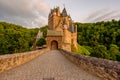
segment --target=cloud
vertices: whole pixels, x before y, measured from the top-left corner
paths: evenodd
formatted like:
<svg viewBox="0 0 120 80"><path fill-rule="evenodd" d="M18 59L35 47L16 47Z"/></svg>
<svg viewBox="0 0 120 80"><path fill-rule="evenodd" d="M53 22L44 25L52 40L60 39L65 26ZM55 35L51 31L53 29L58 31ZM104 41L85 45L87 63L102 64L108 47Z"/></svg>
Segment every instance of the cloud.
<svg viewBox="0 0 120 80"><path fill-rule="evenodd" d="M49 6L42 1L44 0L0 0L0 20L2 21L6 21L22 25L28 27L39 27L47 24L47 17L49 9Z"/></svg>
<svg viewBox="0 0 120 80"><path fill-rule="evenodd" d="M87 22L94 22L105 21L109 21L113 19L118 20L120 19L120 15L119 17L120 13L120 10L112 10L108 8L106 9L102 9L95 12L94 12L88 16L85 20Z"/></svg>
<svg viewBox="0 0 120 80"><path fill-rule="evenodd" d="M98 17L94 19L94 22L103 21L109 19L107 20L111 20L110 17L115 16L113 15L119 12L118 10L114 11L116 10L112 11L108 11L107 13L105 13ZM115 19L117 18L112 18Z"/></svg>
<svg viewBox="0 0 120 80"><path fill-rule="evenodd" d="M100 14L105 14L103 13L109 10L105 8L105 9L98 10L90 14L90 15L84 20L89 22L92 21L96 18L100 16L102 15Z"/></svg>

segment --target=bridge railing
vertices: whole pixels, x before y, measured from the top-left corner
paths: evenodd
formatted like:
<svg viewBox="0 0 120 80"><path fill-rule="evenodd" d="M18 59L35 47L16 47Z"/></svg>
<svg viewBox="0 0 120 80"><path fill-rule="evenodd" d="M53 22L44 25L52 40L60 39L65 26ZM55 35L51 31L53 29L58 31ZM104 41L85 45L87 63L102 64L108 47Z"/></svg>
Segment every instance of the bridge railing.
<svg viewBox="0 0 120 80"><path fill-rule="evenodd" d="M87 56L81 55L71 52L61 49L60 48L61 53L65 56L67 57L65 58L67 58L81 68L82 68L87 71L93 74L98 76L99 77L103 78L103 80L120 80L120 62L108 60L104 59L98 58Z"/></svg>
<svg viewBox="0 0 120 80"><path fill-rule="evenodd" d="M35 58L40 55L45 53L46 52L50 50L46 48L43 49L32 51L20 53L11 54L5 55L1 55L0 58L0 73L4 71L8 70L15 67L27 62Z"/></svg>

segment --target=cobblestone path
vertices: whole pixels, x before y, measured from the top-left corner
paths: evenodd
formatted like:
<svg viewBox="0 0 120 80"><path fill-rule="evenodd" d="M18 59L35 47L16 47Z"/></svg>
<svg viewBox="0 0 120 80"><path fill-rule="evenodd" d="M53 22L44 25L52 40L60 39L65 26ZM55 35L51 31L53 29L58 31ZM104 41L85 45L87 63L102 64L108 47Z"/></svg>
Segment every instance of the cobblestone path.
<svg viewBox="0 0 120 80"><path fill-rule="evenodd" d="M82 69L79 68L64 57L59 51L55 50L49 52L45 54L44 54L33 60L27 63L15 68L8 71L4 72L1 74L0 75L0 80L100 80L99 78L90 74L86 72Z"/></svg>

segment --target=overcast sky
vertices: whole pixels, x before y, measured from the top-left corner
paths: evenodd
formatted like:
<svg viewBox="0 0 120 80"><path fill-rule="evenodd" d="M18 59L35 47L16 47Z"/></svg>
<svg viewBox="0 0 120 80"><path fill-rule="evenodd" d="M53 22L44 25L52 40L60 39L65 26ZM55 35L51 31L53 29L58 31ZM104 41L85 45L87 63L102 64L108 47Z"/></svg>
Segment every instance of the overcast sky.
<svg viewBox="0 0 120 80"><path fill-rule="evenodd" d="M63 8L63 4L65 4L66 9L68 13L69 14L70 14L73 20L79 22L83 23L88 22L95 22L105 20L118 19L116 20L120 19L120 0L0 0L0 21L4 21L21 25L27 27L31 28L32 27L40 27L44 25L47 25L48 16L50 9L55 7L58 6L61 8L61 12Z"/></svg>

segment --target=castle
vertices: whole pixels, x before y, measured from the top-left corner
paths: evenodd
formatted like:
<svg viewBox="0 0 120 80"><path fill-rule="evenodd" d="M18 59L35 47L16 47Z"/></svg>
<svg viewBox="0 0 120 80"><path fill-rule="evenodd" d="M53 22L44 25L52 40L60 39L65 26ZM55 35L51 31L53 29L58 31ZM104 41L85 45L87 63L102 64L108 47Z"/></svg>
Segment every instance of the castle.
<svg viewBox="0 0 120 80"><path fill-rule="evenodd" d="M73 49L76 49L77 51L77 26L74 26L73 22L71 18L67 13L66 9L64 8L61 14L60 9L58 6L57 8L51 9L51 10L48 17L48 28L46 41L47 43L47 47L49 47L51 49L58 49L60 48L70 51Z"/></svg>

